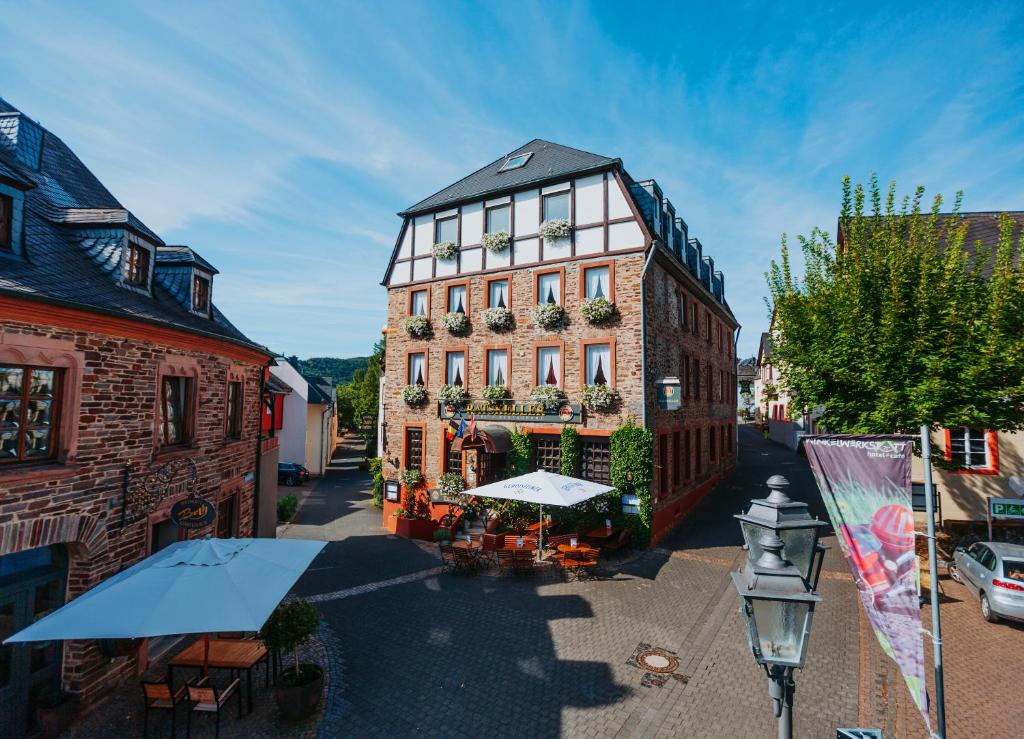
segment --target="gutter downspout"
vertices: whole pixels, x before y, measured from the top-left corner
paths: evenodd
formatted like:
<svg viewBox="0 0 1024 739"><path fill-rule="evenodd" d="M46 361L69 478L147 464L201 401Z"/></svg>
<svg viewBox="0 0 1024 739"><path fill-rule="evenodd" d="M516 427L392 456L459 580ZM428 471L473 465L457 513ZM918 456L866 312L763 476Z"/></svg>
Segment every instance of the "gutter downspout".
<svg viewBox="0 0 1024 739"><path fill-rule="evenodd" d="M652 239L650 250L641 273L640 292L641 316L641 364L642 386L642 412L641 417L642 427L647 428L647 364L646 359L647 355L646 332L647 317L645 293L645 278L649 267L654 257L658 244Z"/></svg>
<svg viewBox="0 0 1024 739"><path fill-rule="evenodd" d="M269 370L269 366L275 361L272 356L261 368L257 408L256 445L254 480L255 487L254 492L253 519L252 534L253 538L257 538L259 529L261 471L262 449L262 427L263 401L266 385L266 375Z"/></svg>

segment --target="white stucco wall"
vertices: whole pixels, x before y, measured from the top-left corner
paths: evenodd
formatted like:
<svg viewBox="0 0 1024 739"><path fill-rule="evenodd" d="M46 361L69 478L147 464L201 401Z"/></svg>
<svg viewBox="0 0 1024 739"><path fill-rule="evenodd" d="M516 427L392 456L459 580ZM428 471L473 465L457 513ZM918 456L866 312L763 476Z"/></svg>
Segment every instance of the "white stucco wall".
<svg viewBox="0 0 1024 739"><path fill-rule="evenodd" d="M280 462L305 464L306 456L307 414L307 404L308 384L298 371L284 360L280 360L269 368L272 374L294 390L284 398L282 428L279 433L280 443Z"/></svg>

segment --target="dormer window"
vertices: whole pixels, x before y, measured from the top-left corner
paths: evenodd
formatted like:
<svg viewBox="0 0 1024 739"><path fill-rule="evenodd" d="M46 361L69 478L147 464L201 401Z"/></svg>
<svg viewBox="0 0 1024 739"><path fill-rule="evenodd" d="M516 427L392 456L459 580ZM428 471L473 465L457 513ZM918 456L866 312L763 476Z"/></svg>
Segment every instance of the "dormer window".
<svg viewBox="0 0 1024 739"><path fill-rule="evenodd" d="M12 250L13 246L13 199L8 196L0 194L0 249Z"/></svg>
<svg viewBox="0 0 1024 739"><path fill-rule="evenodd" d="M197 274L193 278L193 311L204 314L208 314L210 301L210 279Z"/></svg>
<svg viewBox="0 0 1024 739"><path fill-rule="evenodd" d="M532 152L529 152L510 157L502 164L498 171L503 172L520 168L526 165L529 160L532 156Z"/></svg>
<svg viewBox="0 0 1024 739"><path fill-rule="evenodd" d="M149 281L151 258L150 251L144 246L138 243L129 241L127 247L127 254L124 272L124 282L129 285L143 289L149 289Z"/></svg>

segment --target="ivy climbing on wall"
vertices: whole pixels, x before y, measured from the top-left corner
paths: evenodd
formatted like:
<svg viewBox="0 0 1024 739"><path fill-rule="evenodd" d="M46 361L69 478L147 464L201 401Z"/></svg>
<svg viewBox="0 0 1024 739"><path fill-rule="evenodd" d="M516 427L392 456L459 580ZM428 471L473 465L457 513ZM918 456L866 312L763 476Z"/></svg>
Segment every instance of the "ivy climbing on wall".
<svg viewBox="0 0 1024 739"><path fill-rule="evenodd" d="M631 417L618 427L610 436L610 471L611 481L618 494L633 494L639 498L639 514L626 516L626 524L634 529L636 543L643 545L649 541L652 519L651 495L650 491L653 478L653 434L649 429L638 427Z"/></svg>
<svg viewBox="0 0 1024 739"><path fill-rule="evenodd" d="M560 446L561 452L560 473L565 476L576 477L578 469L578 459L579 453L577 441L578 434L575 427L568 424L564 424L560 436Z"/></svg>

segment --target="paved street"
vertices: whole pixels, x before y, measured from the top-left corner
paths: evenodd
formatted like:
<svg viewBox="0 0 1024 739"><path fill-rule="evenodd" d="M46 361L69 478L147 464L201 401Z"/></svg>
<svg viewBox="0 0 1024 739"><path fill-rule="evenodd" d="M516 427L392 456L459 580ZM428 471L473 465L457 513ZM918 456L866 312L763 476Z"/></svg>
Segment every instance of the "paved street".
<svg viewBox="0 0 1024 739"><path fill-rule="evenodd" d="M380 528L380 512L371 507L363 473L343 471L319 481L285 535L328 538L328 547L297 587L303 595L315 595L345 657L343 735L540 736L772 736L774 726L765 680L749 655L728 574L740 557L738 529L731 518L774 472L789 476L796 496L811 498L813 485L804 463L747 428L741 431L741 464L721 488L663 545L614 568L607 579L598 582L512 581L490 577L467 578L437 574L432 548L387 535ZM825 600L816 619L807 669L798 677L796 720L801 736L826 736L838 724L855 726L858 716L858 631L856 593L834 552L821 585ZM676 653L681 679L669 679L661 685L628 661L641 643Z"/></svg>

